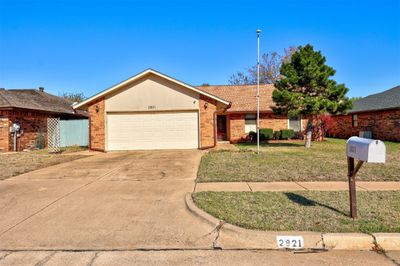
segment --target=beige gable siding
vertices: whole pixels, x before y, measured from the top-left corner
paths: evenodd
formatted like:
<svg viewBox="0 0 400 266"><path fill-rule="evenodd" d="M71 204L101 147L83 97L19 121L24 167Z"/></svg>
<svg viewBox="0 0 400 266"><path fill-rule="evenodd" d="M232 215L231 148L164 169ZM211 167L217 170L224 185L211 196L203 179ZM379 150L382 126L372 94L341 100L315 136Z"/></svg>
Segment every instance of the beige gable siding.
<svg viewBox="0 0 400 266"><path fill-rule="evenodd" d="M195 92L153 74L150 74L130 84L129 84L110 95L106 97L106 112L146 111L158 111L181 110L199 110L199 94Z"/></svg>

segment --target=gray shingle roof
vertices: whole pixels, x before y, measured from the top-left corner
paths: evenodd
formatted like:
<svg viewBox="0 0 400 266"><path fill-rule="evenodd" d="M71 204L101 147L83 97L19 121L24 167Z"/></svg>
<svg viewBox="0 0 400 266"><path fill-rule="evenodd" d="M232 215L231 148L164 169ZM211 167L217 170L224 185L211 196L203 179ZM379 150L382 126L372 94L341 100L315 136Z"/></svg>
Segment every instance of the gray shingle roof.
<svg viewBox="0 0 400 266"><path fill-rule="evenodd" d="M354 108L347 113L355 113L369 111L382 110L387 109L400 108L400 86L396 86L396 87L377 94L370 95L354 102Z"/></svg>
<svg viewBox="0 0 400 266"><path fill-rule="evenodd" d="M63 114L75 114L70 101L36 89L0 89L0 108L17 108L33 110L49 112Z"/></svg>

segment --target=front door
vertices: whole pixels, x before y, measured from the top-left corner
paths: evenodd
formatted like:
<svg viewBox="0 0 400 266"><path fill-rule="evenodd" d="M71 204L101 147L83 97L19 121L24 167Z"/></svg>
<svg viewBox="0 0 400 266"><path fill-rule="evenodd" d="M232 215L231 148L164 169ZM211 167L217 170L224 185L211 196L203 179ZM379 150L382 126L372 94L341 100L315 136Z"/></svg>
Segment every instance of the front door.
<svg viewBox="0 0 400 266"><path fill-rule="evenodd" d="M227 124L226 115L217 115L217 137L218 141L226 141L227 139Z"/></svg>

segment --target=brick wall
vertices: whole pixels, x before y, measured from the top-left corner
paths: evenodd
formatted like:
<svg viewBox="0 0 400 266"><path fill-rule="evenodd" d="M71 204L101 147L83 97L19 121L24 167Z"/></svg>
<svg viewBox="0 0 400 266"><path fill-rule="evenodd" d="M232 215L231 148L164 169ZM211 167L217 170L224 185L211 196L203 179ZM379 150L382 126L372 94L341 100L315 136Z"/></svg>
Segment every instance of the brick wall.
<svg viewBox="0 0 400 266"><path fill-rule="evenodd" d="M200 95L199 105L200 123L200 148L204 148L213 147L215 143L215 119L214 114L218 109L216 101L203 95ZM207 107L206 105L207 102Z"/></svg>
<svg viewBox="0 0 400 266"><path fill-rule="evenodd" d="M90 149L94 150L105 151L105 99L101 98L92 103L88 107L89 118L90 134Z"/></svg>
<svg viewBox="0 0 400 266"><path fill-rule="evenodd" d="M10 139L9 132L9 119L6 117L0 115L0 152L5 151L9 151L9 143Z"/></svg>
<svg viewBox="0 0 400 266"><path fill-rule="evenodd" d="M264 113L260 114L260 128L271 128L275 131L277 131L283 129L287 129L288 127L288 120L287 116L283 115L278 115L271 113Z"/></svg>
<svg viewBox="0 0 400 266"><path fill-rule="evenodd" d="M352 115L346 115L332 116L335 122L333 128L328 131L328 134L335 137L346 138L353 136L358 136L360 131L371 131L373 139L377 139L393 141L400 141L400 110L398 109L396 110L392 110L369 112L361 113L357 114L358 118L358 126L354 127L352 125Z"/></svg>
<svg viewBox="0 0 400 266"><path fill-rule="evenodd" d="M227 118L230 121L228 131L228 140L233 143L239 142L239 141L246 136L245 131L245 115L243 114L229 114Z"/></svg>
<svg viewBox="0 0 400 266"><path fill-rule="evenodd" d="M230 120L228 137L231 143L235 143L239 142L245 139L247 135L245 132L245 113L239 114L229 114L228 119ZM288 123L287 116L283 115L278 115L271 113L260 113L260 128L271 128L275 131L288 128Z"/></svg>
<svg viewBox="0 0 400 266"><path fill-rule="evenodd" d="M42 134L45 147L47 144L47 119L49 116L48 114L29 111L17 111L14 110L10 111L0 111L0 117L4 117L0 121L0 150L5 151L13 151L13 145L12 134L8 133L9 131L9 127L15 122L19 122L23 133L18 139L17 146L17 150L21 151L25 149L29 149L31 150L37 148L38 135Z"/></svg>

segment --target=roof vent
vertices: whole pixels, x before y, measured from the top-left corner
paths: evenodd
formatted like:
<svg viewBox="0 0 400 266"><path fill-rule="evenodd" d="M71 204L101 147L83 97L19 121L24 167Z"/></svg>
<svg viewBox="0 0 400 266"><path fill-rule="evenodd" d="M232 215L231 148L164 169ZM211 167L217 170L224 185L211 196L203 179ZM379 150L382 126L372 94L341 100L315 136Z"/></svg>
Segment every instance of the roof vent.
<svg viewBox="0 0 400 266"><path fill-rule="evenodd" d="M39 87L39 91L42 92L44 92L44 87Z"/></svg>

